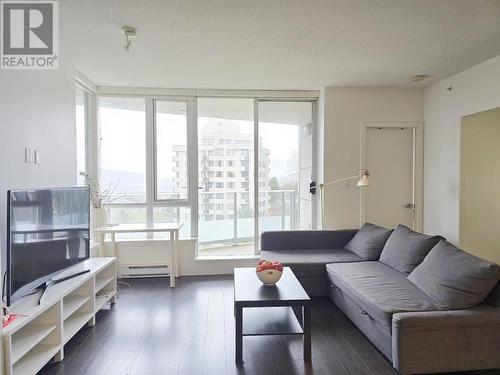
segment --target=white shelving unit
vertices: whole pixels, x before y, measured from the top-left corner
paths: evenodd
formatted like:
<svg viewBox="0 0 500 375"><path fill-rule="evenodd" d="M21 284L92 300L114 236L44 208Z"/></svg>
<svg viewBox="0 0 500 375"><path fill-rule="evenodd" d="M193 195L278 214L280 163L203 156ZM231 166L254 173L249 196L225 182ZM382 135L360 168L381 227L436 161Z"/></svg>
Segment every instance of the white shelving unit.
<svg viewBox="0 0 500 375"><path fill-rule="evenodd" d="M90 270L90 272L54 285L47 289L42 305L37 305L39 294L27 296L13 304L10 308L11 313L20 315L2 331L4 357L4 371L6 375L30 375L35 374L47 363L54 358L57 362L64 359L64 346L84 325L95 326L95 314L107 304L114 303L117 289L117 276L116 257L103 257L90 259L64 272L60 277L83 270Z"/></svg>

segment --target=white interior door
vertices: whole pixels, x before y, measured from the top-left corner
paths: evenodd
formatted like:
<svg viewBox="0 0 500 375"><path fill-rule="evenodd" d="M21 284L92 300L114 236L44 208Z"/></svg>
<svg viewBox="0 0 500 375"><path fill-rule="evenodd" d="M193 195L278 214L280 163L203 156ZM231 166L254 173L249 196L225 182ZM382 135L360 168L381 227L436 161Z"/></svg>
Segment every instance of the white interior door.
<svg viewBox="0 0 500 375"><path fill-rule="evenodd" d="M363 189L363 197L364 221L390 228L394 227L398 224L402 224L414 229L414 214L415 210L414 189L414 128L380 127L367 127L366 131L365 146L365 166L372 174L372 186Z"/></svg>

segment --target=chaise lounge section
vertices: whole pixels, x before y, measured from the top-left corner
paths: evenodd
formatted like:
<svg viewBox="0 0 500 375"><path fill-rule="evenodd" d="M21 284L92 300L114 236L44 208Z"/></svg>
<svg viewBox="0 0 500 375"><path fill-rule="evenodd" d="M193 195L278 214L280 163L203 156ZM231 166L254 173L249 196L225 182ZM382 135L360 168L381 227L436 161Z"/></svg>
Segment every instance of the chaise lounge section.
<svg viewBox="0 0 500 375"><path fill-rule="evenodd" d="M403 226L398 226L394 231L368 224L359 230L275 232L262 233L261 258L280 261L291 268L310 296L328 296L365 335L392 363L394 368L403 374L417 374L488 369L500 368L500 357L497 352L500 345L500 267L458 249L439 236L429 236L415 232Z"/></svg>
<svg viewBox="0 0 500 375"><path fill-rule="evenodd" d="M364 259L345 249L345 245L353 238L358 230L339 230L333 231L324 230L320 231L285 231L263 232L261 238L261 250L260 255L262 259L270 259L277 260L290 267L310 297L328 296L328 285L326 269L326 265L331 263L362 262Z"/></svg>

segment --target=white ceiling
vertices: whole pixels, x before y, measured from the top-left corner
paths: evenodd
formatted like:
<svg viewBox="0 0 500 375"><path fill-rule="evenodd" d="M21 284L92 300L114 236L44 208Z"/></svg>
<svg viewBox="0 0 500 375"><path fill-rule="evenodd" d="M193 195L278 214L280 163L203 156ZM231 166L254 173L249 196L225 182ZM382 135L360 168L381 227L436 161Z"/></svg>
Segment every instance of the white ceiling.
<svg viewBox="0 0 500 375"><path fill-rule="evenodd" d="M293 89L315 89L326 86L417 85L409 80L410 75L427 73L431 77L422 84L432 83L500 54L500 0L162 0L64 0L60 2L61 43L74 61L77 69L99 85L142 86L176 88ZM136 26L139 36L132 44L130 53L123 50L124 39L120 29L122 25Z"/></svg>

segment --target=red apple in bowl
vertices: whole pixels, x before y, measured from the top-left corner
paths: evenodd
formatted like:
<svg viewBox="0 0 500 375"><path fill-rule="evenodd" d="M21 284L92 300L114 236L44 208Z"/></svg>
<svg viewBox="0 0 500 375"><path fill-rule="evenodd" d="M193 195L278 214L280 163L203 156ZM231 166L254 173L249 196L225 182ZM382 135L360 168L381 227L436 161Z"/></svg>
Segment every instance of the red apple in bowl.
<svg viewBox="0 0 500 375"><path fill-rule="evenodd" d="M258 262L256 269L256 273L260 281L265 285L274 285L278 282L282 275L283 267L282 263L275 261L268 261L263 259Z"/></svg>

